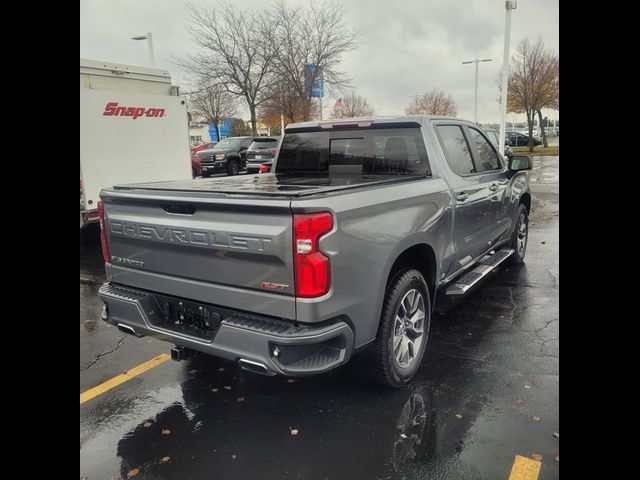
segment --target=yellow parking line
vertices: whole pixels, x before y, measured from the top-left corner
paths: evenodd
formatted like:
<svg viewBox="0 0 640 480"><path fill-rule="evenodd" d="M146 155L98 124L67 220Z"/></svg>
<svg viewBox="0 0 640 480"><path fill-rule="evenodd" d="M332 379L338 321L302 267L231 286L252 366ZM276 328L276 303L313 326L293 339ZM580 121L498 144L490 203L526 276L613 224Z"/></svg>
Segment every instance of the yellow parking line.
<svg viewBox="0 0 640 480"><path fill-rule="evenodd" d="M514 461L510 475L508 480L537 480L541 466L541 462L522 456L516 455Z"/></svg>
<svg viewBox="0 0 640 480"><path fill-rule="evenodd" d="M101 384L86 391L80 394L80 404L82 404L89 400L94 398L123 383L130 379L135 377L171 359L170 354L163 353L121 374L106 381Z"/></svg>

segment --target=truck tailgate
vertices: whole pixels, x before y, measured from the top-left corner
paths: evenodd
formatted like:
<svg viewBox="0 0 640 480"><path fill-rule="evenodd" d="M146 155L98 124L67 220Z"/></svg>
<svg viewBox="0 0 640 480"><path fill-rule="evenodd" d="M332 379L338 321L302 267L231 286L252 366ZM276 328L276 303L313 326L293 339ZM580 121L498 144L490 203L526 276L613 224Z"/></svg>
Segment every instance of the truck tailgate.
<svg viewBox="0 0 640 480"><path fill-rule="evenodd" d="M105 190L100 197L105 201L106 223L109 247L111 280L118 283L235 308L240 304L248 311L294 319L295 315L292 238L292 217L289 198L257 200L235 199L222 195L159 194L152 192Z"/></svg>

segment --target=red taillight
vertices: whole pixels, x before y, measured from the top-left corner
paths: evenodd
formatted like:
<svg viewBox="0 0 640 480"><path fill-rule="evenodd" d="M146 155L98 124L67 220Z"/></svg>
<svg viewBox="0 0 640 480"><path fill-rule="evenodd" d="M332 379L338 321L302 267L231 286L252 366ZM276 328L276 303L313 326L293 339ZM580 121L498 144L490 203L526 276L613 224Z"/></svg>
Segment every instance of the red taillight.
<svg viewBox="0 0 640 480"><path fill-rule="evenodd" d="M270 172L270 168L272 168L268 165L261 165L259 168L259 172L262 173L266 173Z"/></svg>
<svg viewBox="0 0 640 480"><path fill-rule="evenodd" d="M329 258L319 251L319 238L330 231L333 227L333 216L327 212L309 214L294 214L294 244L295 266L296 295L300 297L315 297L320 296L328 292L330 283Z"/></svg>
<svg viewBox="0 0 640 480"><path fill-rule="evenodd" d="M103 201L98 201L98 214L101 233L100 236L103 258L104 261L108 263L110 259L109 249L107 241L106 221L105 214L104 205Z"/></svg>

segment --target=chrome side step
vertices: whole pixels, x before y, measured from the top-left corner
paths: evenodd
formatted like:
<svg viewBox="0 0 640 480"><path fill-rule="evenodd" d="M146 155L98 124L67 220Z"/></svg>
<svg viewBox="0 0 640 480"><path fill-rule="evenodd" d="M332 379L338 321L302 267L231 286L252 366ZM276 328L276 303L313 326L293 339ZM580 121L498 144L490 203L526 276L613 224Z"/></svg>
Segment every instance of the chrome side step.
<svg viewBox="0 0 640 480"><path fill-rule="evenodd" d="M457 295L463 295L487 275L494 270L514 253L514 249L502 249L484 256L473 269L465 273L445 290L445 294L450 296Z"/></svg>

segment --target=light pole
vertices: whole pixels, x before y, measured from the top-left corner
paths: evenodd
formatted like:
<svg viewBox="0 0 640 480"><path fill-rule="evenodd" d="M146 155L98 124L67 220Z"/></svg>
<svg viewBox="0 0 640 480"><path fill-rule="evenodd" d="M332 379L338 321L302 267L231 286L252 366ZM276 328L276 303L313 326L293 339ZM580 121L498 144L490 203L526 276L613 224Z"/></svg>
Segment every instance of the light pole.
<svg viewBox="0 0 640 480"><path fill-rule="evenodd" d="M484 62L489 62L493 59L482 59L484 60L477 59L467 61L461 63L463 64L468 64L475 63L475 87L474 116L474 122L478 125L478 67L479 63Z"/></svg>
<svg viewBox="0 0 640 480"><path fill-rule="evenodd" d="M511 10L517 8L517 1L513 0L505 0L505 7L506 11L505 20L505 31L504 44L503 63L502 74L501 97L501 102L500 106L501 110L500 128L501 150L503 157L505 154L505 133L506 135L505 121L507 105L507 94L509 71L509 48L510 36L511 14Z"/></svg>
<svg viewBox="0 0 640 480"><path fill-rule="evenodd" d="M152 32L148 32L144 35L140 35L132 37L131 38L131 39L136 40L147 40L150 62L151 66L153 67L155 66L154 55L152 36Z"/></svg>

